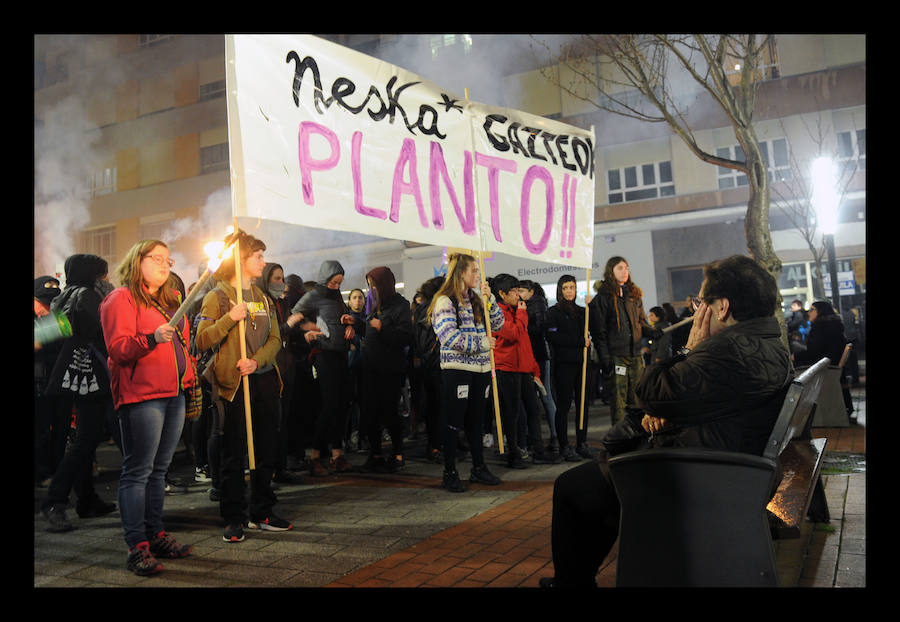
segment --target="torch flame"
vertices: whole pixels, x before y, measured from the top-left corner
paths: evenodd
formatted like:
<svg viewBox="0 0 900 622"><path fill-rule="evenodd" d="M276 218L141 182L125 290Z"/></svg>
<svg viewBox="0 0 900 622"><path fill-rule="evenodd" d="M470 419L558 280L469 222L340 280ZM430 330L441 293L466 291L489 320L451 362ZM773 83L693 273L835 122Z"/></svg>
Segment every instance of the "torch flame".
<svg viewBox="0 0 900 622"><path fill-rule="evenodd" d="M213 241L204 245L203 249L209 259L207 263L207 268L211 273L216 271L226 255L225 249L225 245L223 241Z"/></svg>

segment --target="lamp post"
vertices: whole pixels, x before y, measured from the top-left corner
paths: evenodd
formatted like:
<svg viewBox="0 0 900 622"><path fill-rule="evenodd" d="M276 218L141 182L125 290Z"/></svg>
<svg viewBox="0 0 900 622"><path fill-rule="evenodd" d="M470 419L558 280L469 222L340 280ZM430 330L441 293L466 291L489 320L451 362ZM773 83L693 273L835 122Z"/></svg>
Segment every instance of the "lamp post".
<svg viewBox="0 0 900 622"><path fill-rule="evenodd" d="M818 225L822 232L827 255L828 267L831 283L832 304L837 314L841 314L840 287L837 276L837 270L834 241L834 236L837 226L837 216L839 199L836 190L836 178L834 161L828 157L820 157L813 161L811 169L812 189L812 196L811 200L817 217Z"/></svg>

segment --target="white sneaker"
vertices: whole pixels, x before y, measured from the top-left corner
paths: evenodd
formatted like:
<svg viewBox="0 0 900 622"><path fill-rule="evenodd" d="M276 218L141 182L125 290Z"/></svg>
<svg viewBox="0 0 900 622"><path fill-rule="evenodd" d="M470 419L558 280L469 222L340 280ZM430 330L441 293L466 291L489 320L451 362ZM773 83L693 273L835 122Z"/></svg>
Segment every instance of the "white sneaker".
<svg viewBox="0 0 900 622"><path fill-rule="evenodd" d="M483 446L484 448L488 448L493 447L494 443L493 436L492 434L484 434L483 439Z"/></svg>

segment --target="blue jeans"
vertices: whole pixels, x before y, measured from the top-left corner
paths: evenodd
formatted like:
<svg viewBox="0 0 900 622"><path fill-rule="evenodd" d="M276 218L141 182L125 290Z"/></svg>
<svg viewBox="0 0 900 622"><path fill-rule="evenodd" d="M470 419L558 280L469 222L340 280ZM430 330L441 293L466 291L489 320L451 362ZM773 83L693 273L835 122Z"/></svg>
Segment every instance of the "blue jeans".
<svg viewBox="0 0 900 622"><path fill-rule="evenodd" d="M141 542L151 538L164 529L162 517L165 494L165 478L183 429L185 410L185 396L180 393L175 397L155 399L122 406L118 412L123 454L122 470L118 490L118 499L126 543L129 549Z"/></svg>

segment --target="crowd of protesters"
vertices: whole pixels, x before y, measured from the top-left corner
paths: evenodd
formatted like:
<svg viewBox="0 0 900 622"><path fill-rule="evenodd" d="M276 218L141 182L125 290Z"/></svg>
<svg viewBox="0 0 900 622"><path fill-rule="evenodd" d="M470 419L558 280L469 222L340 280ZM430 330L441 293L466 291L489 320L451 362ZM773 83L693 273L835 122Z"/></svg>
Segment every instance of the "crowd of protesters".
<svg viewBox="0 0 900 622"><path fill-rule="evenodd" d="M597 452L587 444L588 404L598 397L610 405L612 425L635 403L635 388L646 366L670 360L684 344L691 327L662 331L680 320L670 303L644 311L642 296L623 257L611 257L593 295L578 305L577 280L569 274L559 278L552 306L541 284L502 273L486 278L474 256L452 253L445 274L422 282L410 300L397 291L396 277L388 267L374 267L344 299L344 268L338 260L323 261L313 283L265 259L266 243L239 231L239 266L231 255L201 284L182 285L163 240L145 240L133 246L117 270L117 287L110 283L106 261L93 255L74 255L65 262L65 288L53 276L35 279L35 320L56 311L68 317L73 336L35 345L35 481L47 489L41 507L50 531L64 532L75 528L65 512L73 491L80 519L112 513L117 504L100 498L92 483L96 448L103 439L115 440L123 457L117 500L128 553L126 567L140 576L161 571L160 560L189 556L192 546L180 544L163 527L163 509L169 468L180 440L194 463L194 482L208 484L209 499L219 504L226 542L243 542L246 529L288 531L292 523L277 514L277 485L350 472L395 473L406 466L408 439L425 436L425 461L443 465L442 488L453 493L468 489L457 469L460 458L470 457L469 484L498 485L502 479L487 467L485 450L503 447L500 464L510 469L591 459ZM196 286L195 302L177 322L169 321ZM185 418L194 392L203 399L197 417ZM365 452L365 463L353 465L347 455ZM492 395L491 367L496 370L497 396ZM251 430L246 428L245 407L253 412ZM500 417L497 426L493 405L496 396ZM687 303L682 318L694 312Z"/></svg>

